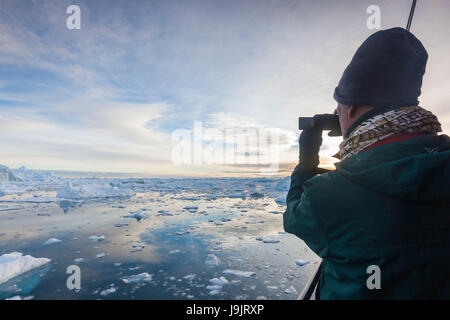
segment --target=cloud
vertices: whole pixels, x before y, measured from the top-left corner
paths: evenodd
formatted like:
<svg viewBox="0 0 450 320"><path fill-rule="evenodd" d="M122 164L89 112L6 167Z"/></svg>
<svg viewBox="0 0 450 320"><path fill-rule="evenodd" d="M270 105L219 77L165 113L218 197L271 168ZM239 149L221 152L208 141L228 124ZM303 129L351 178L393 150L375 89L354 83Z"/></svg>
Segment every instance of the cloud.
<svg viewBox="0 0 450 320"><path fill-rule="evenodd" d="M82 15L82 30L67 30L66 25L66 9L73 1L26 1L2 0L0 11L0 112L1 158L6 164L15 167L25 164L30 167L108 171L136 171L181 174L217 174L244 169L219 166L174 166L170 158L172 145L171 133L178 128L193 129L194 121L202 121L206 128L222 131L228 129L242 130L267 128L278 134L280 147L279 162L286 168L297 160L297 117L333 111L332 91L359 44L374 31L366 29L366 8L372 2L300 1L216 1L196 0L187 2L173 1L78 1ZM450 117L447 111L450 66L447 57L449 45L443 41L449 23L445 16L446 1L438 1L422 5L412 24L430 53L421 102L439 116L445 130L450 129ZM405 5L380 0L383 29L398 25L398 16L404 16ZM325 159L337 151L339 139L324 137L324 146L321 154Z"/></svg>

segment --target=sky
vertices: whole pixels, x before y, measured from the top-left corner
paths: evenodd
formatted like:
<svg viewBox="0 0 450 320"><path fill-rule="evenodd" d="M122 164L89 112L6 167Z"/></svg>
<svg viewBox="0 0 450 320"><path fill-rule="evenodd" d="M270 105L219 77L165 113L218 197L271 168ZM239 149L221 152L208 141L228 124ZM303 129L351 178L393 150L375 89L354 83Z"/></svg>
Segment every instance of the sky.
<svg viewBox="0 0 450 320"><path fill-rule="evenodd" d="M359 45L376 30L367 27L369 5L380 6L380 29L406 25L411 1L317 0L248 1L240 0L182 0L178 1L102 0L1 0L0 5L0 164L15 168L24 165L31 169L136 173L152 176L240 176L273 174L288 175L298 158L298 117L333 112L336 105L332 95L341 75ZM437 115L446 134L450 132L450 82L449 43L448 39L450 2L446 0L423 1L419 0L411 29L430 53L419 104ZM320 156L323 166L329 166L342 138L328 138L325 134ZM81 9L81 29L68 29L66 8L75 4Z"/></svg>

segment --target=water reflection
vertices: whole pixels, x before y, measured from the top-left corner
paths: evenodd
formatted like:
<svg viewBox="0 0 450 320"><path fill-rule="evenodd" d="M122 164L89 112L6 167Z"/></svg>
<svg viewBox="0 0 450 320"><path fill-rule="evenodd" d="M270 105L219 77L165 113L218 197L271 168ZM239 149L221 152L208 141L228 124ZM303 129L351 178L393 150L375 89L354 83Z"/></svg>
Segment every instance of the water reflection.
<svg viewBox="0 0 450 320"><path fill-rule="evenodd" d="M189 186L180 186L171 191L164 188L168 181L155 181L153 189L149 191L144 182L140 183L134 196L125 198L33 203L23 202L18 210L0 211L0 254L18 251L38 257L52 258L45 275L22 281L21 295L32 295L36 299L261 299L295 299L297 295L288 290L292 285L299 293L309 276L314 264L318 259L300 240L283 232L282 215L284 208L263 194L261 183L268 184L267 180L248 182L251 192L245 188L228 190L224 188L219 192L228 193L229 197L217 196L219 190L207 192L209 186L196 181ZM68 290L66 286L66 268L73 264L78 264L82 272L82 289L77 292ZM125 284L124 277L147 273L152 281ZM248 277L223 272L227 270L235 270L255 273ZM303 267L296 266L294 261L299 258L313 262ZM134 212L142 212L146 217L138 219L124 217ZM51 236L62 241L54 244L43 245ZM2 298L17 295L11 288L10 292L2 291ZM215 264L206 263L210 256L216 257ZM199 183L199 191L194 188ZM250 196L242 196L243 192Z"/></svg>

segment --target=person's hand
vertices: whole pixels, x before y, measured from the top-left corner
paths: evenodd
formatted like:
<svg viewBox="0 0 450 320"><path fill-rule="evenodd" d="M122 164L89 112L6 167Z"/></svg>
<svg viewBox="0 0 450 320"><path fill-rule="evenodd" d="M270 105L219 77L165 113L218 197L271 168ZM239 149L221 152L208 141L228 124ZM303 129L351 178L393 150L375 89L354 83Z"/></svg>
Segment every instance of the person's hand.
<svg viewBox="0 0 450 320"><path fill-rule="evenodd" d="M314 128L315 129L306 129L301 132L299 140L299 166L306 168L317 168L319 161L319 153L320 147L322 143L322 130Z"/></svg>

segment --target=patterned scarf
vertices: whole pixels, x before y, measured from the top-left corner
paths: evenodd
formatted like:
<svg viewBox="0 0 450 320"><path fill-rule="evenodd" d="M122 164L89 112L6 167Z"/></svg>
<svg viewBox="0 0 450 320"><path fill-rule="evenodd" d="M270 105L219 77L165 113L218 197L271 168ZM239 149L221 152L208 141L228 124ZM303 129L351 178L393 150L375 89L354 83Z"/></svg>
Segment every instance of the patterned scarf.
<svg viewBox="0 0 450 320"><path fill-rule="evenodd" d="M349 136L340 145L340 159L343 160L358 153L374 143L399 134L410 133L436 133L441 131L441 125L435 115L419 106L413 107L406 106L397 108L393 110L375 116L363 122L352 131Z"/></svg>

